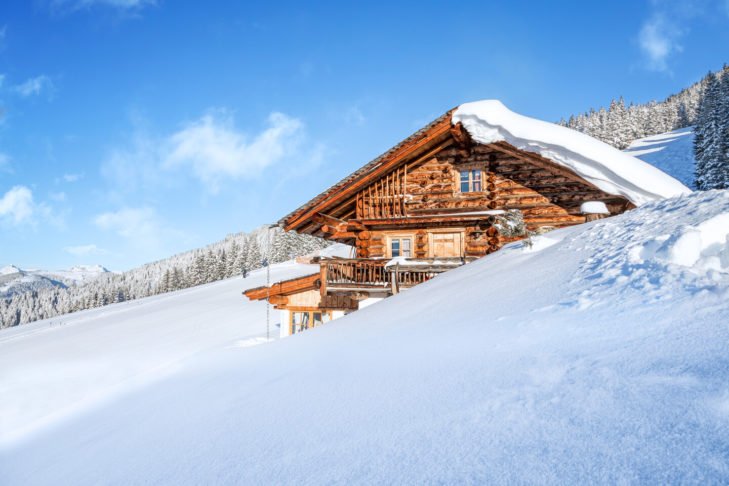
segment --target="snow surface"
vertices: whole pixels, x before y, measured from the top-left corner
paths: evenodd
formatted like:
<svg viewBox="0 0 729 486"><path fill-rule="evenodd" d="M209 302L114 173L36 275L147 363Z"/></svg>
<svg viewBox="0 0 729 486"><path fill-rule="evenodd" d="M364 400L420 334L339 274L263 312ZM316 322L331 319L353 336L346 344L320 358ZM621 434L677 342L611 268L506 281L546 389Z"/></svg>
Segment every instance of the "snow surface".
<svg viewBox="0 0 729 486"><path fill-rule="evenodd" d="M51 328L39 323L0 332L1 412L4 438L0 451L0 484L469 484L724 484L729 483L729 275L726 264L729 191L708 191L650 203L621 215L540 235L529 248L522 241L331 323L281 340L258 346L265 306L240 299L240 278L89 312L75 324ZM74 413L24 415L26 406L57 403L75 407ZM87 397L67 398L78 386L86 389Z"/></svg>
<svg viewBox="0 0 729 486"><path fill-rule="evenodd" d="M610 214L604 202L600 201L588 201L581 204L580 209L581 213L586 214Z"/></svg>
<svg viewBox="0 0 729 486"><path fill-rule="evenodd" d="M694 133L692 128L686 128L635 140L623 151L654 166L677 179L687 186L694 188L694 177L695 161L693 153L693 145Z"/></svg>
<svg viewBox="0 0 729 486"><path fill-rule="evenodd" d="M109 271L100 265L78 265L66 270L53 271L37 270L24 270L14 265L8 265L0 269L0 297L5 297L30 291L35 291L47 288L58 287L62 288L96 279Z"/></svg>
<svg viewBox="0 0 729 486"><path fill-rule="evenodd" d="M13 274L22 273L21 269L13 265L8 265L1 268L0 269L0 275L11 275Z"/></svg>
<svg viewBox="0 0 729 486"><path fill-rule="evenodd" d="M264 285L266 278L265 268L250 272L246 280L238 277L188 289L65 315L0 331L0 444L62 420L102 401L109 401L117 394L174 370L181 359L208 349L217 349L235 345L240 340L265 337L265 303L248 301L241 293L243 289ZM281 280L318 272L319 266L289 262L271 266L271 278ZM278 312L271 312L272 320L271 336L278 336Z"/></svg>
<svg viewBox="0 0 729 486"><path fill-rule="evenodd" d="M586 180L605 192L626 197L637 206L656 200L688 193L690 189L669 175L642 161L592 137L562 126L517 114L509 110L499 100L485 100L461 105L452 116L453 124L461 122L473 139L482 144L504 141L521 150L536 153L577 173Z"/></svg>
<svg viewBox="0 0 729 486"><path fill-rule="evenodd" d="M38 271L37 273L48 277L62 279L60 280L79 283L95 279L104 274L110 272L104 266L96 264L98 265L75 265L68 270L50 271Z"/></svg>

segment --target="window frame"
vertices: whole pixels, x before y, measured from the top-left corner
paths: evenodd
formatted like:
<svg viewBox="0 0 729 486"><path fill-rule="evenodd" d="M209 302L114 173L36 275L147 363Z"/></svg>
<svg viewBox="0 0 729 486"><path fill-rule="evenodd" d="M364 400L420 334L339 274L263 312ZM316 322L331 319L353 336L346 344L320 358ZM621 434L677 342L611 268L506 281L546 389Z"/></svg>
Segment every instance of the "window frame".
<svg viewBox="0 0 729 486"><path fill-rule="evenodd" d="M477 193L483 193L484 183L484 172L482 169L466 168L455 168L456 178L456 184L457 192L462 194ZM463 179L463 172L468 172L468 190L464 192L462 186L465 182ZM474 189L477 183L479 187L478 191Z"/></svg>
<svg viewBox="0 0 729 486"><path fill-rule="evenodd" d="M291 309L289 312L289 335L291 335L325 324L333 319L332 312L331 310L312 309ZM295 314L302 314L301 322L295 322ZM320 320L317 324L314 318L314 314L320 314ZM300 327L296 331L294 326Z"/></svg>
<svg viewBox="0 0 729 486"><path fill-rule="evenodd" d="M395 234L391 235L387 235L387 258L393 258L400 257L411 258L413 257L414 249L414 235L410 234ZM408 249L409 255L406 256L402 254L403 252L403 247L402 243L404 239L408 241ZM398 240L398 255L393 255L393 242Z"/></svg>

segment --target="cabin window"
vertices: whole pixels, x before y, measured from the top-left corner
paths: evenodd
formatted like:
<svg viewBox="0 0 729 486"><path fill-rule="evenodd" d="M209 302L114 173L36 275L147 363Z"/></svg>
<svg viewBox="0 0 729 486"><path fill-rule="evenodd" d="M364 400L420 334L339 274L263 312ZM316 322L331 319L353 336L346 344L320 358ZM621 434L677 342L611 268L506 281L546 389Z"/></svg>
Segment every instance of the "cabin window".
<svg viewBox="0 0 729 486"><path fill-rule="evenodd" d="M294 334L330 321L331 319L331 311L290 311L290 334Z"/></svg>
<svg viewBox="0 0 729 486"><path fill-rule="evenodd" d="M390 243L391 257L397 257L401 256L406 257L411 257L411 238L395 237L396 238L391 238Z"/></svg>
<svg viewBox="0 0 729 486"><path fill-rule="evenodd" d="M473 192L481 192L481 170L459 170L460 180L460 192L464 193Z"/></svg>

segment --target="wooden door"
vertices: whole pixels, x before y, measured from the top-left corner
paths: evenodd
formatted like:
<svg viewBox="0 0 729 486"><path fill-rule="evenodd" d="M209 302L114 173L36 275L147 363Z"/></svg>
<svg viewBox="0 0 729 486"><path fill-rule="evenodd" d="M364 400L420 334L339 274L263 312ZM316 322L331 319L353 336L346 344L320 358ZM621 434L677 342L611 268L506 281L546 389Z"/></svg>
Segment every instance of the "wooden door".
<svg viewBox="0 0 729 486"><path fill-rule="evenodd" d="M461 233L431 233L431 257L458 257L462 256L461 245Z"/></svg>

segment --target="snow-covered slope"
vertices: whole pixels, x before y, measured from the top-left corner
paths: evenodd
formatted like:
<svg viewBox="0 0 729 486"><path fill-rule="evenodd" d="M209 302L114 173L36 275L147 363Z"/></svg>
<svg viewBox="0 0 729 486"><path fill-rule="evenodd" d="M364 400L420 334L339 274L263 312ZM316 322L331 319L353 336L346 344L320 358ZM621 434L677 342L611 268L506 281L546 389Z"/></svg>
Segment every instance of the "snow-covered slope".
<svg viewBox="0 0 729 486"><path fill-rule="evenodd" d="M265 284L265 270L256 270L245 279L239 277L175 292L71 314L18 327L2 330L0 337L0 442L29 432L96 403L101 399L175 368L180 359L207 349L218 349L239 344L240 340L265 337L265 304L250 302L241 295L242 289ZM271 274L272 281L294 277L318 271L319 266L287 263L273 266ZM271 336L278 336L278 312L273 312Z"/></svg>
<svg viewBox="0 0 729 486"><path fill-rule="evenodd" d="M68 270L53 271L35 270L23 270L13 265L8 265L0 269L0 298L30 291L37 291L43 289L57 287L64 288L68 286L93 280L109 271L100 265L77 265Z"/></svg>
<svg viewBox="0 0 729 486"><path fill-rule="evenodd" d="M687 186L693 188L695 163L693 151L693 143L694 135L692 127L634 140L624 152L640 159L654 166L677 179Z"/></svg>
<svg viewBox="0 0 729 486"><path fill-rule="evenodd" d="M0 484L23 484L521 484L728 483L729 474L729 191L712 191L651 203L619 216L541 235L530 248L520 242L329 324L273 343L236 348L235 341L262 334L263 306L241 300L239 279L85 313L89 321L53 328L46 322L0 332L1 396L26 395L28 404L61 401L80 384L103 398L77 399L74 413L27 416L15 401L15 417L3 425L4 440L0 449ZM14 413L5 403L1 416Z"/></svg>
<svg viewBox="0 0 729 486"><path fill-rule="evenodd" d="M642 161L592 137L559 125L520 115L509 110L499 100L485 100L461 105L452 115L452 123L461 123L475 141L483 144L504 141L519 149L538 154L572 170L606 193L624 196L638 206L649 202L691 192L688 188L669 175Z"/></svg>
<svg viewBox="0 0 729 486"><path fill-rule="evenodd" d="M53 271L39 271L38 273L48 277L55 278L65 281L76 282L74 283L86 282L97 278L105 273L110 272L101 265L96 265L76 265L67 270Z"/></svg>
<svg viewBox="0 0 729 486"><path fill-rule="evenodd" d="M11 275L15 274L22 273L21 269L13 265L8 265L1 268L0 269L0 276Z"/></svg>

